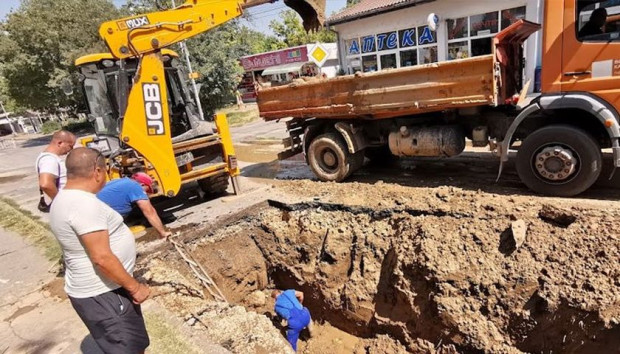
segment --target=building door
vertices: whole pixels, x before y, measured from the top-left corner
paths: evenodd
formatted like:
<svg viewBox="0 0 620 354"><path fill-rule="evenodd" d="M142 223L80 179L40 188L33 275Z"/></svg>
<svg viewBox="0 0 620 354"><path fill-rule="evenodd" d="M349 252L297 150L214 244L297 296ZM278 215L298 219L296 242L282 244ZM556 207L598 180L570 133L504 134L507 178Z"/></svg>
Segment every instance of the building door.
<svg viewBox="0 0 620 354"><path fill-rule="evenodd" d="M562 56L561 91L573 91L590 92L620 107L620 1L566 0L564 12L564 31L562 35Z"/></svg>

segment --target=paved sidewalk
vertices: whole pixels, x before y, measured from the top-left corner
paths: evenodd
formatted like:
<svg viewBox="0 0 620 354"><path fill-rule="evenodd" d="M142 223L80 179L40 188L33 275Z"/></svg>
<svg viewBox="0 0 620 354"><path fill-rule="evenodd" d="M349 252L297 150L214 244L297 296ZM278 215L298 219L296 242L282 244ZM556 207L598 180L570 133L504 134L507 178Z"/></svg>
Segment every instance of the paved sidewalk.
<svg viewBox="0 0 620 354"><path fill-rule="evenodd" d="M37 248L26 243L19 235L0 229L0 309L0 353L6 354L13 353L101 353L90 337L87 330L64 295L62 288L62 279L56 279L55 274L51 273L52 264L43 257Z"/></svg>

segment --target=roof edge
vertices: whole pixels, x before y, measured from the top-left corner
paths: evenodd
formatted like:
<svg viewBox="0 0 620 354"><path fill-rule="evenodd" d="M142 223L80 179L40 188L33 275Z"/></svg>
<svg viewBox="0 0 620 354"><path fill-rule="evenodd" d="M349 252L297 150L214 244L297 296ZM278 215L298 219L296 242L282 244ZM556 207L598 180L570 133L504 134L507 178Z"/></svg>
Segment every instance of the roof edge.
<svg viewBox="0 0 620 354"><path fill-rule="evenodd" d="M422 4L437 1L435 0L414 0L398 4L388 7L380 8L375 11L372 11L338 19L333 21L329 21L329 19L325 22L326 26L331 26L345 23L350 22L361 19L379 15L406 8L420 5Z"/></svg>

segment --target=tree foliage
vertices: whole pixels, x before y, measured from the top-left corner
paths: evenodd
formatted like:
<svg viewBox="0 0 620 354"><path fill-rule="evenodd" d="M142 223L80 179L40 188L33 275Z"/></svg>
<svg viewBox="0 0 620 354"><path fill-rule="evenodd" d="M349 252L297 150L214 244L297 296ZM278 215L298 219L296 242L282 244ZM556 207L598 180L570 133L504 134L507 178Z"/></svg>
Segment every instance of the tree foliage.
<svg viewBox="0 0 620 354"><path fill-rule="evenodd" d="M103 42L99 39L98 30L100 23L118 17L119 13L111 1L93 0L22 0L20 7L15 11L9 14L2 26L3 35L0 36L0 60L3 64L1 69L7 88L7 93L16 105L44 111L54 111L61 107L75 105L79 97L66 97L60 88L61 81L76 72L73 63L76 58L89 52L105 50Z"/></svg>
<svg viewBox="0 0 620 354"><path fill-rule="evenodd" d="M216 110L234 99L234 93L240 80L242 70L239 64L239 57L251 54L253 50L262 50L262 48L251 48L256 45L252 42L253 36L260 36L253 32L247 35L249 30L241 25L236 21L231 21L217 28L187 41L187 45L191 55L193 69L201 74L197 82L201 84L200 97L205 114L212 114Z"/></svg>
<svg viewBox="0 0 620 354"><path fill-rule="evenodd" d="M286 47L290 47L317 42L321 42L325 43L336 42L336 35L334 32L324 28L319 31L306 32L303 27L300 16L292 10L286 10L281 13L281 20L272 20L269 26L276 36L276 38L284 43Z"/></svg>
<svg viewBox="0 0 620 354"><path fill-rule="evenodd" d="M105 21L130 15L157 11L156 0L129 0L121 9L117 9L110 0L22 0L20 7L8 15L5 21L0 23L0 99L9 111L29 109L54 112L61 108L82 104L81 90L75 90L76 95L67 98L61 91L61 80L70 77L75 77L76 69L73 64L76 58L87 53L107 51L103 42L98 35L98 27ZM211 113L233 98L241 73L239 57L314 42L335 42L335 34L327 30L310 33L305 32L298 15L292 10L283 12L281 21L273 21L270 25L276 36L267 35L243 26L237 21L232 21L187 41L195 71L201 74L199 81L202 85L201 98L205 112ZM164 9L171 7L171 0L159 0ZM183 1L177 0L176 6Z"/></svg>

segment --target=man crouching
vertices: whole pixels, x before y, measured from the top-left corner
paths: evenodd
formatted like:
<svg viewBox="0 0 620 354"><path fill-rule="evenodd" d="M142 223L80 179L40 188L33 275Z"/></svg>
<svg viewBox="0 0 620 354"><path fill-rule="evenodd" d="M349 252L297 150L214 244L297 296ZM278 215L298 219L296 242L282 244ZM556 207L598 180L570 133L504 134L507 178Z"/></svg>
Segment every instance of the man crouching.
<svg viewBox="0 0 620 354"><path fill-rule="evenodd" d="M278 315L287 321L287 339L294 351L297 351L297 342L301 331L311 325L311 317L308 309L302 305L304 298L303 292L293 290L293 289L283 291L275 290L271 294L275 301L275 310Z"/></svg>
<svg viewBox="0 0 620 354"><path fill-rule="evenodd" d="M85 148L76 148L66 158L67 180L65 188L58 193L50 210L50 222L52 230L62 249L66 268L65 275L65 290L74 308L89 330L98 346L106 353L142 353L150 344L139 304L145 301L149 296L150 292L149 288L132 277L136 258L136 253L134 237L120 215L94 196L106 184L106 173L105 158L97 150Z"/></svg>

